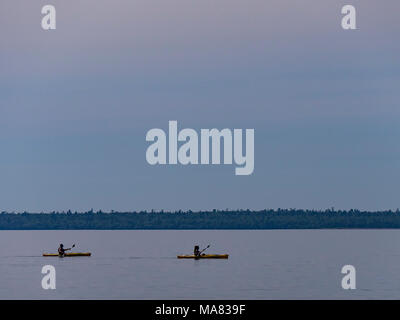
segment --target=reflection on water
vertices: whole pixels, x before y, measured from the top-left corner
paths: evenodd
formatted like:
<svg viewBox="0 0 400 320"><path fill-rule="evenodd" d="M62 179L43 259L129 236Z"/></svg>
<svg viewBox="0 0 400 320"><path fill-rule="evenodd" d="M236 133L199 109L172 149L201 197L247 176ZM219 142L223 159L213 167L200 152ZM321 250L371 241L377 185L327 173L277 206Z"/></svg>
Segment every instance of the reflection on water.
<svg viewBox="0 0 400 320"><path fill-rule="evenodd" d="M400 275L397 271L400 265L400 230L243 230L151 231L133 230L129 231L0 231L0 238L0 299L400 299L396 284L400 282ZM186 260L176 259L177 254L190 254L195 244L205 247L210 243L209 253L230 254L229 260ZM41 257L43 252L56 252L60 242L68 246L76 242L75 252L92 252L92 257L73 257L61 259L57 257ZM357 290L345 290L341 289L341 267L346 264L355 265L357 272ZM56 268L56 290L43 290L41 286L41 268L49 263Z"/></svg>

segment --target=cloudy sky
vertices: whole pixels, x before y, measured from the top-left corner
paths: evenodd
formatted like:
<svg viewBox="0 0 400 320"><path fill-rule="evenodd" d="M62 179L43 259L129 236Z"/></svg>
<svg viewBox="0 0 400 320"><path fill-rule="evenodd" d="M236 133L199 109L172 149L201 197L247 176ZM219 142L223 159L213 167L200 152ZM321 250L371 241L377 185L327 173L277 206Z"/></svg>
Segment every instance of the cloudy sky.
<svg viewBox="0 0 400 320"><path fill-rule="evenodd" d="M41 29L41 8L49 1L1 0L0 9L0 210L17 211L87 210L91 208L105 210L251 208L324 208L395 209L399 207L400 155L400 40L399 1L352 0L357 12L357 30L342 30L341 25L341 8L347 1L289 0L202 0L131 0L50 1L57 9L57 30L45 31ZM251 176L234 176L234 166L149 166L145 160L147 130L159 127L167 130L169 120L177 120L179 128L255 128L255 170Z"/></svg>

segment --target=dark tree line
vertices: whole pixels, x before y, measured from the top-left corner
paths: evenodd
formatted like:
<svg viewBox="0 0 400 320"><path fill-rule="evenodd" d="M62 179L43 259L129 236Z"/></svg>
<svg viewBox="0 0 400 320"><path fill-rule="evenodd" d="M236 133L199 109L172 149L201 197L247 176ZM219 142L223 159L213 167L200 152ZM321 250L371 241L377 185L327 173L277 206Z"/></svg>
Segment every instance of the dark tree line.
<svg viewBox="0 0 400 320"><path fill-rule="evenodd" d="M389 210L376 212L353 210L343 211L330 209L325 211L292 209L279 209L277 210L263 210L259 211L241 210L219 210L195 212L190 211L162 212L113 212L106 213L101 211L95 212L93 210L81 213L75 212L29 213L10 213L4 212L0 213L0 230L35 230L58 229L192 229L309 229L332 228L400 228L400 210L393 211Z"/></svg>

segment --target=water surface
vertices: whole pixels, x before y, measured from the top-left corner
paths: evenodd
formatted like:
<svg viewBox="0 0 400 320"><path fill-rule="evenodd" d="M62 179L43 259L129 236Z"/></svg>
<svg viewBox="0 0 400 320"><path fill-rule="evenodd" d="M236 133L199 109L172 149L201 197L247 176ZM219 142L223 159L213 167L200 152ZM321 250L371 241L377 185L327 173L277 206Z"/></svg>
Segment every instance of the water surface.
<svg viewBox="0 0 400 320"><path fill-rule="evenodd" d="M400 299L400 230L211 230L184 231L166 230L158 231L131 230L127 231L0 231L0 299ZM209 253L230 253L229 260L178 260L175 255L191 253L195 243L203 247L210 244ZM92 257L66 258L46 258L41 256L43 252L56 252L59 242L69 246L76 242L75 252L92 252ZM341 285L341 267L348 264L355 265L357 272L357 290L342 290ZM44 290L41 286L41 268L49 263L56 268L56 290Z"/></svg>

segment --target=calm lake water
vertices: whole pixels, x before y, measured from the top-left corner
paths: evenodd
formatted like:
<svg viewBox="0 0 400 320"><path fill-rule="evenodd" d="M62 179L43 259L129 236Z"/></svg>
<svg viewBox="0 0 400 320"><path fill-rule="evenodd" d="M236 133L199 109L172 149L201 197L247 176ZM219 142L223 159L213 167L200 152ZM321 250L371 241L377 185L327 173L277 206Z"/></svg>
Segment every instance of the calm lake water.
<svg viewBox="0 0 400 320"><path fill-rule="evenodd" d="M400 299L400 230L311 230L211 231L207 230L193 231L0 231L0 299ZM203 247L210 243L209 253L230 253L229 260L179 260L175 255L191 253L195 243ZM75 252L92 252L92 257L66 258L47 258L41 256L43 252L56 252L59 242L69 246L76 242ZM357 290L342 290L341 285L341 267L348 264L355 266L357 273ZM41 268L49 263L56 268L56 290L44 290L41 286Z"/></svg>

